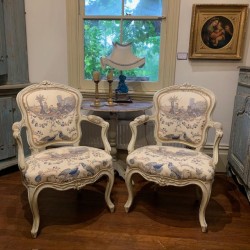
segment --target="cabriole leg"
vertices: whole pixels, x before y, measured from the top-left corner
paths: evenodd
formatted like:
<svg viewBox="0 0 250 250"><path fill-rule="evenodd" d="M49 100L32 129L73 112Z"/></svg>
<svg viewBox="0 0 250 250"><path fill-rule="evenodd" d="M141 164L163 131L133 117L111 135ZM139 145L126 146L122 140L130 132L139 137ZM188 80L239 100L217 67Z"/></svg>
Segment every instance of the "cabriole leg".
<svg viewBox="0 0 250 250"><path fill-rule="evenodd" d="M111 213L114 212L114 205L111 200L110 198L111 192L114 182L114 174L109 173L107 174L108 178L105 192L105 199L106 203L109 208Z"/></svg>
<svg viewBox="0 0 250 250"><path fill-rule="evenodd" d="M32 237L35 238L37 237L37 234L40 222L40 217L38 207L37 201L38 195L39 192L34 188L28 187L28 198L31 210L33 217L33 223L32 227L31 232Z"/></svg>
<svg viewBox="0 0 250 250"><path fill-rule="evenodd" d="M133 201L133 193L132 186L133 186L132 175L134 174L128 171L126 171L125 177L125 181L128 192L128 199L125 205L124 206L126 212L128 213Z"/></svg>
<svg viewBox="0 0 250 250"><path fill-rule="evenodd" d="M202 191L202 198L199 211L199 219L202 231L203 232L207 232L207 224L205 218L205 214L206 208L208 204L210 198L211 192L212 183L205 183L207 184L203 185L200 186Z"/></svg>

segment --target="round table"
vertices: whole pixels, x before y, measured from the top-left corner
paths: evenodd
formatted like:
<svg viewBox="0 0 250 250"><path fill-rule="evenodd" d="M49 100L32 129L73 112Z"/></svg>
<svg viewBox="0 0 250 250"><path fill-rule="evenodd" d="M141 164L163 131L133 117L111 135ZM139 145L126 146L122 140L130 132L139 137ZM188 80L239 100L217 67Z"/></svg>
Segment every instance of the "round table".
<svg viewBox="0 0 250 250"><path fill-rule="evenodd" d="M149 101L135 101L128 103L117 103L117 105L111 106L105 105L106 103L105 102L101 102L102 106L98 107L92 106L93 104L93 100L83 100L81 108L82 108L82 110L92 111L105 112L109 112L110 120L110 126L108 134L110 146L111 146L111 154L113 158L113 163L114 169L118 172L120 176L124 178L126 165L123 161L117 159L117 142L116 144L117 136L117 135L118 113L144 111L153 107L153 103Z"/></svg>

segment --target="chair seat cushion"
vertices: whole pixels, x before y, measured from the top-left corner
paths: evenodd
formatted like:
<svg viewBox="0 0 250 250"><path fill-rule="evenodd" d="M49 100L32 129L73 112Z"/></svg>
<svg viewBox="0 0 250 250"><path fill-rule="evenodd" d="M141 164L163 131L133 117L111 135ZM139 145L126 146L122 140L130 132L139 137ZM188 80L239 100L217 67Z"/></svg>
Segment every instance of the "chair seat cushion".
<svg viewBox="0 0 250 250"><path fill-rule="evenodd" d="M137 167L143 172L154 175L158 175L174 179L197 179L205 181L211 181L214 177L214 168L212 165L212 159L206 154L189 149L169 146L159 146L153 145L151 146L146 146L136 149L132 153L128 155L127 160L128 168Z"/></svg>
<svg viewBox="0 0 250 250"><path fill-rule="evenodd" d="M24 180L27 184L36 185L46 182L61 183L68 182L80 178L93 176L101 170L113 167L112 166L112 156L107 153L103 150L95 148L84 146L72 147L68 146L66 147L61 147L49 149L39 153L30 156L26 158L26 162L27 168L24 174Z"/></svg>

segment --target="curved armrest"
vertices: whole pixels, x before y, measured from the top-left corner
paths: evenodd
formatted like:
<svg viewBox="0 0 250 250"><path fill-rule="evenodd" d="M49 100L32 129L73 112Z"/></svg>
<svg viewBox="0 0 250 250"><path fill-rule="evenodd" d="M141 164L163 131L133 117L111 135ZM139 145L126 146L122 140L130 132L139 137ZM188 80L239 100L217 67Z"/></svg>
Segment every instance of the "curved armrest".
<svg viewBox="0 0 250 250"><path fill-rule="evenodd" d="M104 145L104 150L108 153L110 154L111 151L111 147L108 141L108 139L107 134L109 126L109 123L107 122L102 118L98 116L94 115L82 115L82 120L85 120L89 122L97 125L101 127L101 138Z"/></svg>
<svg viewBox="0 0 250 250"><path fill-rule="evenodd" d="M147 115L142 115L137 117L132 121L131 121L129 125L130 125L131 133L132 131L132 136L130 141L128 145L128 154L132 153L132 151L134 151L135 144L137 136L137 126L138 126L149 121L151 116Z"/></svg>
<svg viewBox="0 0 250 250"><path fill-rule="evenodd" d="M222 124L219 122L211 122L210 124L210 128L211 127L215 129L215 137L213 147L213 155L212 162L213 166L216 166L217 162L218 164L219 147L220 140L221 140L223 135L223 131Z"/></svg>
<svg viewBox="0 0 250 250"><path fill-rule="evenodd" d="M15 122L12 126L13 133L13 137L14 137L17 143L18 151L18 164L19 168L23 171L26 169L25 160L23 144L21 136L21 130L23 126L23 121L18 121L20 122Z"/></svg>

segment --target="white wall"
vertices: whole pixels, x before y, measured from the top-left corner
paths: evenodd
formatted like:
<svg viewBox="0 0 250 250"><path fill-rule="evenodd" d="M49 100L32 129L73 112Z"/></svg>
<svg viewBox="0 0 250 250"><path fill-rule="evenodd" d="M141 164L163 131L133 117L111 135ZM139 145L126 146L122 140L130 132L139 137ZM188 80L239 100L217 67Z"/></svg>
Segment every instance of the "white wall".
<svg viewBox="0 0 250 250"><path fill-rule="evenodd" d="M66 7L65 0L25 0L26 12L28 54L29 66L29 76L30 82L38 82L45 79L60 82L67 84L68 79L67 66L67 41L66 18ZM212 90L216 94L217 100L217 106L214 115L214 120L222 122L224 129L224 136L221 144L227 146L229 143L234 97L236 92L238 75L238 66L250 66L250 48L248 47L250 40L250 26L249 24L246 40L246 46L243 60L239 61L203 60L176 60L176 70L175 79L177 83L189 82L193 84L202 86ZM177 52L188 52L192 9L192 4L213 3L246 3L250 4L250 0L218 0L214 1L208 0L204 1L182 0L180 13L178 45Z"/></svg>
<svg viewBox="0 0 250 250"><path fill-rule="evenodd" d="M232 118L234 99L236 91L238 78L238 66L250 66L250 49L249 45L250 37L250 22L248 19L249 25L245 42L246 46L245 47L243 60L239 61L227 60L176 60L176 70L175 79L176 83L189 82L193 84L202 86L211 90L214 92L217 98L217 105L214 114L214 120L219 121L223 124L224 135L220 145L228 145L229 143ZM177 52L188 52L190 31L192 12L192 4L213 3L218 3L228 4L233 3L242 4L250 4L250 0L208 0L204 1L192 0L182 0L181 4L179 26L178 41Z"/></svg>
<svg viewBox="0 0 250 250"><path fill-rule="evenodd" d="M67 42L66 19L66 5L65 0L25 0L26 18L27 46L28 54L29 76L30 82L39 82L43 80L47 80L59 82L66 84L68 82L67 61Z"/></svg>

